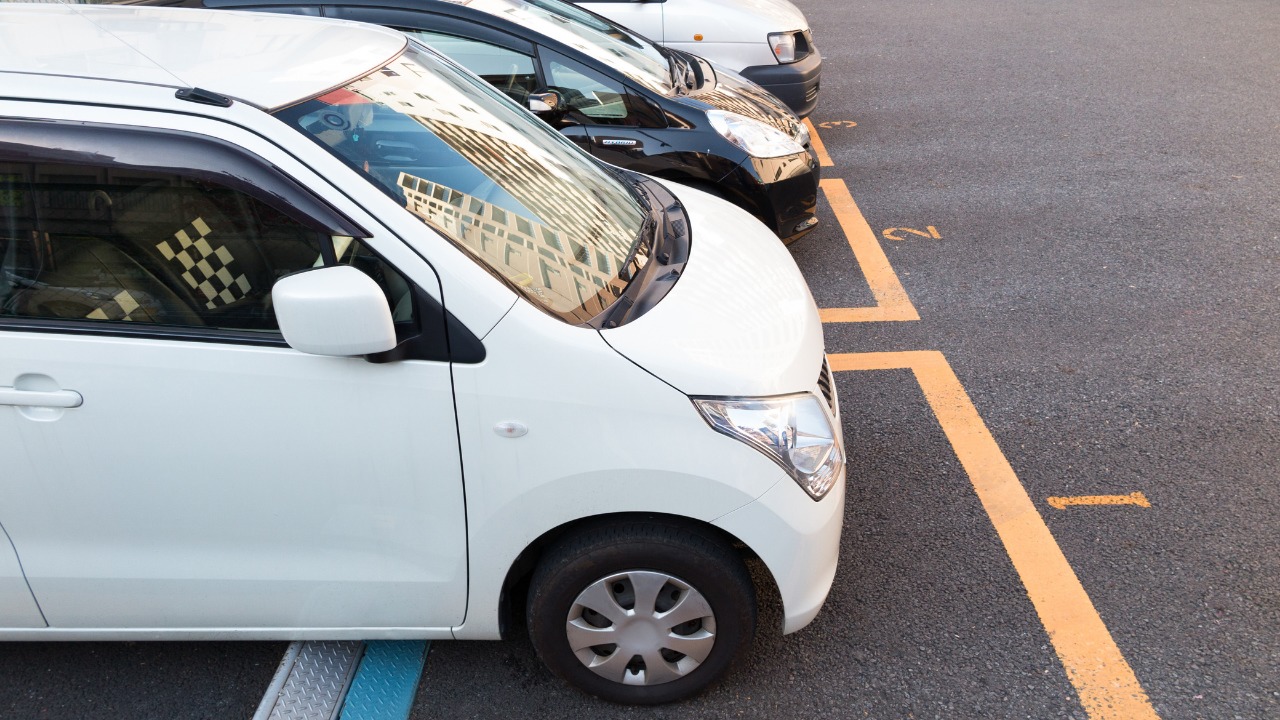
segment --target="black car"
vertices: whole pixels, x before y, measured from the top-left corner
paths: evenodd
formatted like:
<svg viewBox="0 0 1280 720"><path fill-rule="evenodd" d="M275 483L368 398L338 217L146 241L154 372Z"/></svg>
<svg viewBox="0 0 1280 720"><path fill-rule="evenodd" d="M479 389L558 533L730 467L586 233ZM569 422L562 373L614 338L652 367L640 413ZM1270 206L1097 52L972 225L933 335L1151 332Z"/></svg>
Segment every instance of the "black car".
<svg viewBox="0 0 1280 720"><path fill-rule="evenodd" d="M556 0L137 0L123 0L130 4L184 5L305 14L373 23L396 28L430 45L505 92L600 159L624 168L708 190L751 212L789 244L817 226L816 200L820 169L804 125L786 106L761 88L692 54L663 48L587 10Z"/></svg>

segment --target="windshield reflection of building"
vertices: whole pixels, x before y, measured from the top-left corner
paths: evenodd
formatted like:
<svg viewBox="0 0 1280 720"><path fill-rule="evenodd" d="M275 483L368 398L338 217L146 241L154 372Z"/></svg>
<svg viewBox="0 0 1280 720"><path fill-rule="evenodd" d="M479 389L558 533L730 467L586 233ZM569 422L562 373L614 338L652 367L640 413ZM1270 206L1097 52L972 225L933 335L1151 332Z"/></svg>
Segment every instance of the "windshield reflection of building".
<svg viewBox="0 0 1280 720"><path fill-rule="evenodd" d="M570 180L559 177L547 168L547 158L536 158L523 146L461 124L414 114L415 118L476 166L531 211L539 220L581 243L591 245L620 260L629 252L637 228L623 226L623 218L637 214L618 201L630 199L621 187L608 187L603 173L574 174Z"/></svg>
<svg viewBox="0 0 1280 720"><path fill-rule="evenodd" d="M402 172L397 182L405 193L407 209L453 237L489 265L504 272L511 281L528 290L554 309L565 311L581 308L591 315L602 313L611 301L620 295L626 284L618 279L617 257L566 238L549 227L450 187ZM604 290L604 303L599 295Z"/></svg>
<svg viewBox="0 0 1280 720"><path fill-rule="evenodd" d="M620 295L625 284L618 279L619 266L628 255L642 221L641 212L626 190L586 158L574 158L565 147L528 137L480 104L473 89L445 73L433 73L407 56L386 69L348 87L350 91L415 120L509 194L532 218L438 181L450 176L445 169L438 178L426 178L402 171L396 182L405 193L407 209L440 228L552 307L561 311L581 308L594 315L604 310L599 294L603 289L606 303Z"/></svg>

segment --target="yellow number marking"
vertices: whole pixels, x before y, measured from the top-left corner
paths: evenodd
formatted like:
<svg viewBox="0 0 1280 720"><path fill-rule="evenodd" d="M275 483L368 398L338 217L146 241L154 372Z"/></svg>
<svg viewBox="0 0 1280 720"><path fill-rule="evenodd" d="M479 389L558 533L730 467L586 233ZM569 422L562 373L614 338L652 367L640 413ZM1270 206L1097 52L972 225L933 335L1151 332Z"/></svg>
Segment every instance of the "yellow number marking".
<svg viewBox="0 0 1280 720"><path fill-rule="evenodd" d="M875 307L857 308L829 308L819 310L822 322L917 321L920 317L869 225L862 214L843 180L827 179L820 182L820 186L831 207L877 303Z"/></svg>
<svg viewBox="0 0 1280 720"><path fill-rule="evenodd" d="M922 231L912 228L902 227L888 228L882 231L882 237L888 240L897 241L901 241L907 239L896 233L903 232L910 233L921 237L937 239L943 239L935 226L926 226L926 231Z"/></svg>

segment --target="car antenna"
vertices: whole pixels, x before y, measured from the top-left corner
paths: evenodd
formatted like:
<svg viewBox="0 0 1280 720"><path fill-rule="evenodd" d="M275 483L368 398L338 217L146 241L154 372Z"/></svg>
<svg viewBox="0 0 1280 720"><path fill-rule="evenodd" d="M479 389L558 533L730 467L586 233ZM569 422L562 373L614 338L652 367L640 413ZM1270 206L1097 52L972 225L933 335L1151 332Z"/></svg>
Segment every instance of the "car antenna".
<svg viewBox="0 0 1280 720"><path fill-rule="evenodd" d="M229 97L207 90L195 87L183 88L176 91L175 95L178 99L201 104L223 107L230 107L233 102Z"/></svg>

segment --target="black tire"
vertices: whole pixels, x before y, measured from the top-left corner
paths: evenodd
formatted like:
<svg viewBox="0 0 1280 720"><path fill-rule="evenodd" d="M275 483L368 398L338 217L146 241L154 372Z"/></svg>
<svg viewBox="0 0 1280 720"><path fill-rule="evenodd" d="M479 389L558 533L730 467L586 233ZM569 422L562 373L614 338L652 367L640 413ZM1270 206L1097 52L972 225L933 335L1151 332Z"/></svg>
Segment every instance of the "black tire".
<svg viewBox="0 0 1280 720"><path fill-rule="evenodd" d="M598 525L563 539L546 552L531 580L527 608L530 637L541 659L554 672L584 692L612 702L630 704L660 704L691 697L716 681L750 645L756 626L756 602L753 584L740 556L726 543L710 531L661 519L619 521L610 525ZM569 638L571 613L577 635L594 636L595 632L616 633L625 642L572 649ZM631 617L615 622L585 606L598 604L602 591L617 604L604 612L626 611ZM677 619L699 613L700 617L664 630L663 615ZM653 613L644 612L643 596L653 595ZM619 666L629 682L647 682L651 684L625 684L617 678ZM643 646L646 652L626 658L626 652ZM601 668L589 669L580 654ZM687 655L672 649L673 645L691 652ZM710 647L700 663L695 657Z"/></svg>

